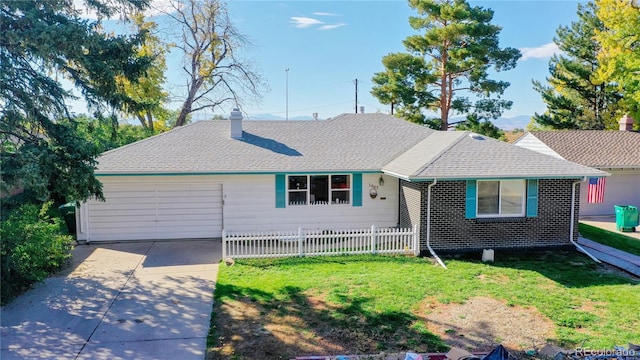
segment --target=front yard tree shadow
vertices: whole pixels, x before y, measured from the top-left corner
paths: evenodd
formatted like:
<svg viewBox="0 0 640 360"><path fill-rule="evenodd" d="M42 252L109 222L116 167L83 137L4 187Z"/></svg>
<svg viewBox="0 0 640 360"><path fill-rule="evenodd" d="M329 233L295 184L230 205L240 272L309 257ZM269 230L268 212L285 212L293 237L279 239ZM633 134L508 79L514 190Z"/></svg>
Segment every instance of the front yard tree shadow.
<svg viewBox="0 0 640 360"><path fill-rule="evenodd" d="M208 359L286 359L304 355L375 354L382 352L418 351L422 352L443 351L449 347L436 336L429 332L419 318L408 309L404 312L393 311L377 312L366 308L371 299L338 292L331 295L331 302L322 297L307 294L297 287L287 285L273 294L255 289L219 283L216 288L216 301L213 322L215 326L214 342L209 349Z"/></svg>
<svg viewBox="0 0 640 360"><path fill-rule="evenodd" d="M639 284L640 280L609 265L597 263L585 255L576 251L541 251L509 252L496 253L496 262L492 266L538 272L539 274L568 288L585 288L594 286L611 285Z"/></svg>

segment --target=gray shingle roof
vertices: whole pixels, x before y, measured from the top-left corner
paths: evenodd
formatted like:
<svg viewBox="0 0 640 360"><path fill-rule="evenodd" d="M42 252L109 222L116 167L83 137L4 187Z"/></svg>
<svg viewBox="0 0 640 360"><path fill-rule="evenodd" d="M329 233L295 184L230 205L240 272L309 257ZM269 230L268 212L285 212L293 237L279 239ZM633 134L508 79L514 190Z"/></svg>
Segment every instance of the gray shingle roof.
<svg viewBox="0 0 640 360"><path fill-rule="evenodd" d="M603 168L636 167L640 167L640 133L631 131L573 130L563 130L561 131L534 131L530 133L544 143L565 159L574 162L587 166Z"/></svg>
<svg viewBox="0 0 640 360"><path fill-rule="evenodd" d="M434 137L437 142L445 140L450 143L445 147L441 146L441 151L437 154L429 154L422 167L414 166L417 171L400 174L394 171L392 162L387 166L383 167L383 171L393 172L409 179L435 179L504 178L555 178L600 177L608 175L604 172L533 151L490 138L482 136L478 137L469 132L461 132L462 136L443 138L442 134L434 134L428 137L426 141Z"/></svg>
<svg viewBox="0 0 640 360"><path fill-rule="evenodd" d="M119 148L106 152L100 156L97 174L158 173L216 173L322 171L358 171L377 170L435 131L385 114L343 114L332 119L321 121L243 121L243 140L230 139L229 121L201 121Z"/></svg>
<svg viewBox="0 0 640 360"><path fill-rule="evenodd" d="M241 173L378 171L382 169L406 178L449 178L524 177L574 177L607 175L602 172L492 139L477 140L470 138L468 132L438 132L385 114L344 114L325 121L243 121L243 139L230 139L230 121L201 121L101 154L97 174Z"/></svg>

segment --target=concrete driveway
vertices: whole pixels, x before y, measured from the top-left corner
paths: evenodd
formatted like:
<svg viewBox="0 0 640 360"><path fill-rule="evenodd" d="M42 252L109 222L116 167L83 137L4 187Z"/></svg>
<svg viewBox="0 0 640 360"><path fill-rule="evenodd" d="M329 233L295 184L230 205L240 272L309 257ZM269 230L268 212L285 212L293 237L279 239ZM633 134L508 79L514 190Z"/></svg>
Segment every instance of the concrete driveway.
<svg viewBox="0 0 640 360"><path fill-rule="evenodd" d="M4 360L13 359L198 359L204 358L213 301L212 297L221 255L221 240L198 241L144 242L95 245L78 245L74 251L73 265L67 270L48 279L1 309L0 357Z"/></svg>

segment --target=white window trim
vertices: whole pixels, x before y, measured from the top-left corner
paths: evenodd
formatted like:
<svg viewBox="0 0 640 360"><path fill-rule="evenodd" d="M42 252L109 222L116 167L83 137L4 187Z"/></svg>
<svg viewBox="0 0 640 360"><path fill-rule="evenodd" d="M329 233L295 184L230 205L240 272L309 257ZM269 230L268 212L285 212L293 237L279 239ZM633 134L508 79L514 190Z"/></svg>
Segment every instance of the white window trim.
<svg viewBox="0 0 640 360"><path fill-rule="evenodd" d="M339 206L352 205L353 199L353 174L293 174L291 175L287 175L286 180L286 196L287 206ZM311 199L311 176L328 176L329 181L328 184L329 201L325 204L312 204ZM289 189L288 186L290 177L295 177L297 176L303 176L307 177L307 189ZM349 188L340 188L334 189L331 187L332 183L332 176L337 176L335 175L349 176ZM289 196L291 192L304 192L306 193L306 204L291 204ZM334 191L348 191L348 202L342 203L335 203L331 200Z"/></svg>
<svg viewBox="0 0 640 360"><path fill-rule="evenodd" d="M514 179L494 179L490 180L476 180L476 218L517 218L526 216L526 190L527 192L526 184L526 180ZM502 187L502 182L507 180L514 181L520 181L522 184L522 206L521 213L517 214L481 214L478 209L479 199L479 182L498 181L501 189ZM501 211L502 193L500 190L499 194L498 205L498 210Z"/></svg>

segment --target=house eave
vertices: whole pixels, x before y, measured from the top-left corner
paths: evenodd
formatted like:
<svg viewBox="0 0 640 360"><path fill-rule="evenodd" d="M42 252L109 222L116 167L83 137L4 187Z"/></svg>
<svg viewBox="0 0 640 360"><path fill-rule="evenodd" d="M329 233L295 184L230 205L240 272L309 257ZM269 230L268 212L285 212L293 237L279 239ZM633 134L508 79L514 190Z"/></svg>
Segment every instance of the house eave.
<svg viewBox="0 0 640 360"><path fill-rule="evenodd" d="M222 175L226 176L235 175L265 175L288 174L347 174L358 173L369 174L373 173L378 174L382 171L378 169L352 170L336 170L326 169L324 170L296 171L277 170L253 171L205 171L183 172L160 171L156 172L96 172L94 176L101 177L137 176L203 176Z"/></svg>
<svg viewBox="0 0 640 360"><path fill-rule="evenodd" d="M450 177L445 176L427 177L402 177L402 179L412 182L431 182L437 179L439 181L449 181L472 180L503 180L516 179L520 180L549 179L571 179L596 178L609 176L609 173L602 175L588 174L578 175L580 174L572 175L565 175L561 176L555 175L504 175L478 176L474 175Z"/></svg>

